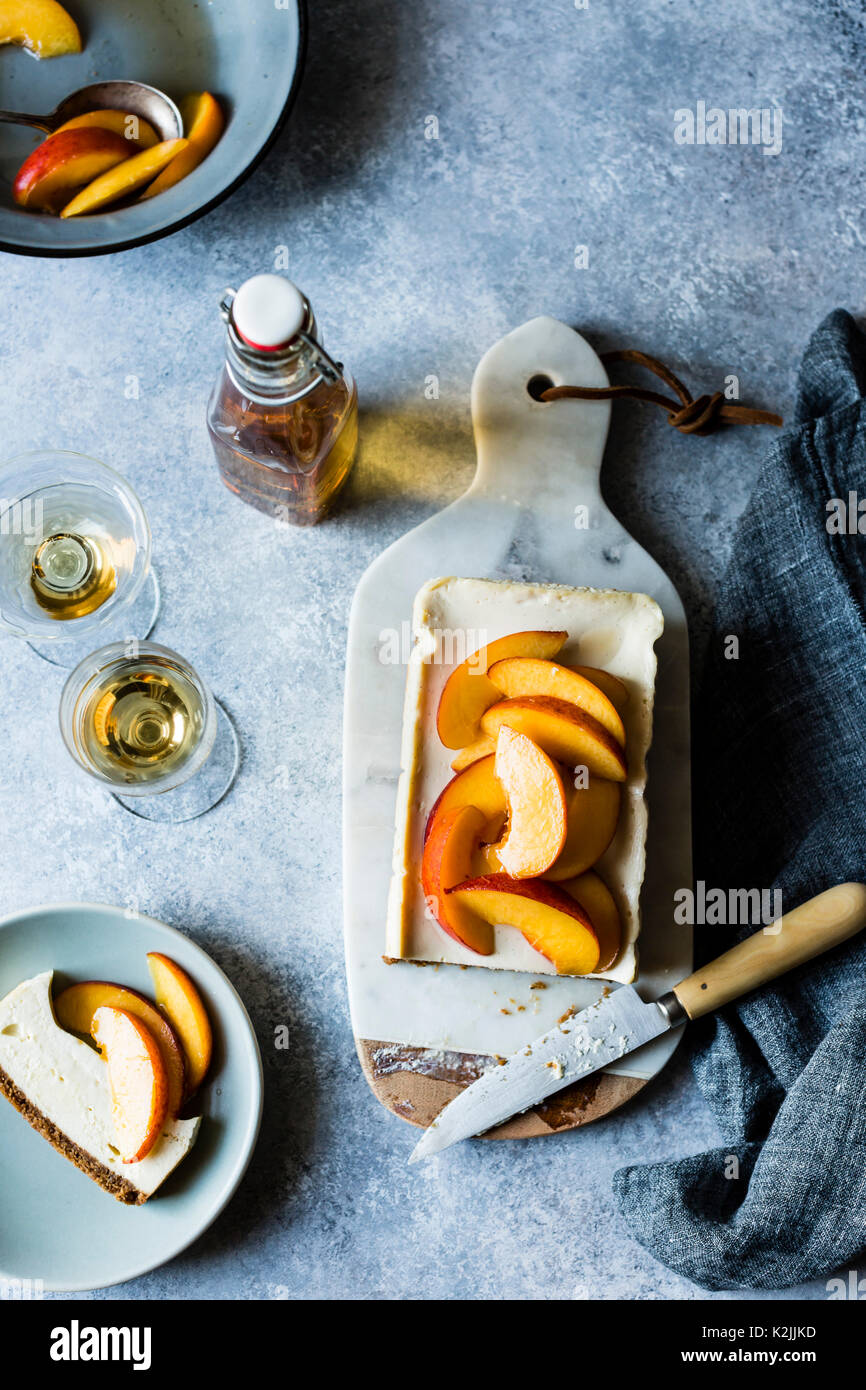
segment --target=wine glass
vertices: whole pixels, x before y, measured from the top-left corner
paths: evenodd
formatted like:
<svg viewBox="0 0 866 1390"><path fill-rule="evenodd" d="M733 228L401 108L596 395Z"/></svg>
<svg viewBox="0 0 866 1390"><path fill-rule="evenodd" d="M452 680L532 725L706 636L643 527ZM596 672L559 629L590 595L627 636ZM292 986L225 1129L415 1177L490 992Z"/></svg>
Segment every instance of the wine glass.
<svg viewBox="0 0 866 1390"><path fill-rule="evenodd" d="M232 721L192 665L177 653L159 644L132 641L109 644L85 658L68 677L61 696L60 725L65 745L81 769L107 787L125 809L145 819L176 823L196 818L216 805L231 787L239 765L239 745Z"/></svg>
<svg viewBox="0 0 866 1390"><path fill-rule="evenodd" d="M132 636L143 639L151 632L159 610L159 588L150 564L151 536L146 516L136 493L118 473L96 459L70 451L44 450L25 452L0 465L0 627L25 639L36 653L54 664L72 668L94 645L95 632L109 640Z"/></svg>

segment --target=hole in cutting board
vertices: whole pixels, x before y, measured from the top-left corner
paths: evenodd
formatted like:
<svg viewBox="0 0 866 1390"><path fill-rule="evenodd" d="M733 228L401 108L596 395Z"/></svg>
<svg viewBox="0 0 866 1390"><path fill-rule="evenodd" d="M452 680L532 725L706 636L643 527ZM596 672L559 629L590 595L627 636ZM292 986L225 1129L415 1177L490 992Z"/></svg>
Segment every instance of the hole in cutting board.
<svg viewBox="0 0 866 1390"><path fill-rule="evenodd" d="M531 377L527 384L527 391L531 398L545 404L551 404L548 402L541 402L541 397L544 392L556 385L549 376L542 374L538 374Z"/></svg>

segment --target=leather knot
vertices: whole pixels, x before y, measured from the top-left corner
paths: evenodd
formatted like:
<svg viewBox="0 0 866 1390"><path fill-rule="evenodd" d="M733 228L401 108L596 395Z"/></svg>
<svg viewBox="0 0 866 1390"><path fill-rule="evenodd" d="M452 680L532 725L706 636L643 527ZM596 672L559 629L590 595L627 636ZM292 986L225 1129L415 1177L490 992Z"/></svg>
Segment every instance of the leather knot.
<svg viewBox="0 0 866 1390"><path fill-rule="evenodd" d="M592 400L615 399L624 397L656 404L668 412L668 424L685 434L710 434L723 423L751 425L764 424L781 427L784 419L777 414L752 408L726 399L720 391L693 398L687 387L660 361L640 351L627 349L614 351L603 355L600 360L606 365L621 361L632 362L654 373L677 395L676 400L655 391L632 385L612 386L601 388L566 386L551 387L539 396L540 401L549 402L565 398Z"/></svg>
<svg viewBox="0 0 866 1390"><path fill-rule="evenodd" d="M717 392L710 396L705 394L688 402L675 412L668 415L668 424L686 434L706 434L712 432L718 425L724 398L722 392Z"/></svg>

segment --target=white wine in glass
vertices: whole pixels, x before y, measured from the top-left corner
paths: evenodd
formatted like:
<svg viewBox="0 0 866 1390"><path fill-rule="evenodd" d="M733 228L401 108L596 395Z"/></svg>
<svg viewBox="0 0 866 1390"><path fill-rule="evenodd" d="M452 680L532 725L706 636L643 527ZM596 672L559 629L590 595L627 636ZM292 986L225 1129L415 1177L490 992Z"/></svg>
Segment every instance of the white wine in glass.
<svg viewBox="0 0 866 1390"><path fill-rule="evenodd" d="M117 587L117 571L106 547L95 537L66 532L57 532L40 541L33 555L30 582L38 605L56 621L73 621L95 612L113 595Z"/></svg>
<svg viewBox="0 0 866 1390"><path fill-rule="evenodd" d="M146 638L158 611L158 593L150 566L151 534L141 503L127 482L112 469L97 460L67 451L32 451L0 465L0 627L27 639L38 653L59 665L75 665L93 645L93 634Z"/></svg>
<svg viewBox="0 0 866 1390"><path fill-rule="evenodd" d="M238 745L232 724L194 668L174 651L153 643L115 643L89 655L71 674L61 695L60 726L66 746L81 768L108 788L127 809L149 820L188 821L210 809L228 791L238 766Z"/></svg>

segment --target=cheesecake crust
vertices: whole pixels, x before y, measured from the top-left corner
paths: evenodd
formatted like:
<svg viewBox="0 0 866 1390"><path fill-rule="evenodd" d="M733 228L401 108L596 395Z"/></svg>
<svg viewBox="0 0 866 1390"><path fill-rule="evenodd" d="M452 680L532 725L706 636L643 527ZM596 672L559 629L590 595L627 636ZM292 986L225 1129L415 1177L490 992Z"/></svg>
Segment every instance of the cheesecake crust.
<svg viewBox="0 0 866 1390"><path fill-rule="evenodd" d="M112 1172L95 1158L70 1140L61 1130L30 1102L26 1095L19 1089L4 1070L0 1066L0 1093L15 1107L28 1123L60 1153L117 1200L125 1205L140 1205L147 1201L148 1194L142 1192L130 1181Z"/></svg>

